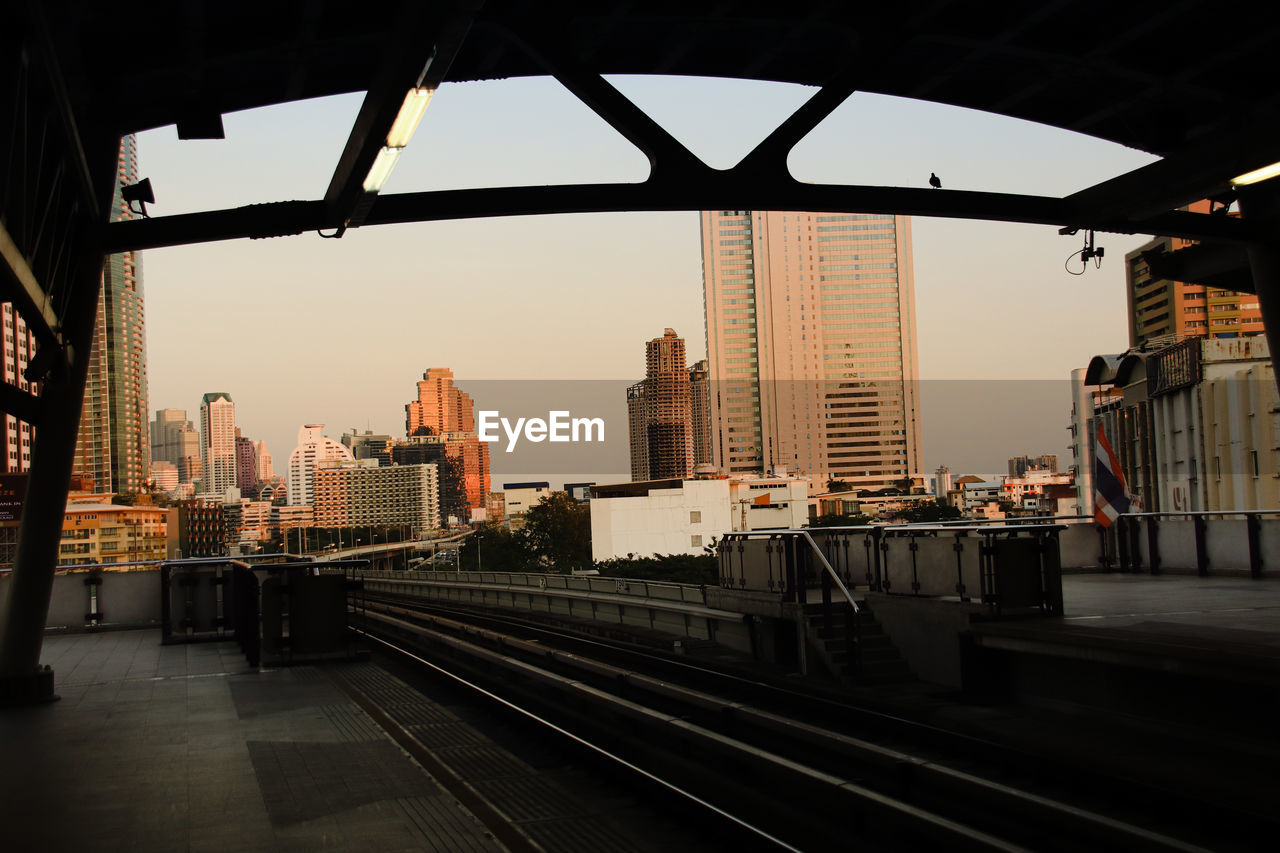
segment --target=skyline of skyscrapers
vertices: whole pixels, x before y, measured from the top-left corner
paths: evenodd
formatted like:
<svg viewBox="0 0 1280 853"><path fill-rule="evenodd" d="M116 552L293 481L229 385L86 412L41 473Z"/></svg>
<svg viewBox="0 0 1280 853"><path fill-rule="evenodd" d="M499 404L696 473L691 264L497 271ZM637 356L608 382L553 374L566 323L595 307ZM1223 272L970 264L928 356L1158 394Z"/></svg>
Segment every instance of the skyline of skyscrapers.
<svg viewBox="0 0 1280 853"><path fill-rule="evenodd" d="M140 254L132 251L109 256L104 267L98 301L96 326L91 348L73 474L83 481L92 480L93 492L135 494L146 490L149 465L148 396L143 283ZM133 219L135 215L121 196L121 186L138 182L137 143L132 134L121 139L111 221Z"/></svg>
<svg viewBox="0 0 1280 853"><path fill-rule="evenodd" d="M888 486L907 477L921 465L917 349L910 220L902 216L780 211L720 210L701 213L702 247L713 463L728 473L768 473L783 467L823 483L834 478L861 489Z"/></svg>

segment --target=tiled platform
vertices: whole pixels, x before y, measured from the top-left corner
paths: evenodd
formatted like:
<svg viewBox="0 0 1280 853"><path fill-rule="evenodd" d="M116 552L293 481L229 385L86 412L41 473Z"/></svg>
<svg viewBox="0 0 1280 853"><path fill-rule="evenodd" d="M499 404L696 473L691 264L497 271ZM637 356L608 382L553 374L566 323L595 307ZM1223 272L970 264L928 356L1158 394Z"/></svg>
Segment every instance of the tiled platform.
<svg viewBox="0 0 1280 853"><path fill-rule="evenodd" d="M347 850L352 851L494 851L504 849L486 828L391 741L323 672L310 666L250 672L234 643L160 646L158 630L49 637L43 659L55 668L60 701L43 707L6 710L0 717L0 801L5 851L187 851Z"/></svg>
<svg viewBox="0 0 1280 853"><path fill-rule="evenodd" d="M1280 576L1270 576L1255 580L1245 577L1196 577L1184 575L1151 575L1111 573L1067 575L1063 578L1064 607L1067 623L1106 628L1140 628L1144 623L1223 628L1252 632L1254 641L1280 647Z"/></svg>

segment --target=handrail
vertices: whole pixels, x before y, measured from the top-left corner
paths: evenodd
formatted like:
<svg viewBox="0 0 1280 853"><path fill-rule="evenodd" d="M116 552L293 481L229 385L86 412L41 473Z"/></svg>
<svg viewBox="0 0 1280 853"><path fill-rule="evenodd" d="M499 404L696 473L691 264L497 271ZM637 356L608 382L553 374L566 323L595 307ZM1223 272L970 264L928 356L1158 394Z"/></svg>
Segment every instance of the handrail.
<svg viewBox="0 0 1280 853"><path fill-rule="evenodd" d="M1203 517L1232 515L1250 517L1248 516L1280 515L1280 509L1258 509L1246 510L1235 510L1164 511L1152 512L1128 512L1119 514L1117 518L1134 518L1185 517Z"/></svg>
<svg viewBox="0 0 1280 853"><path fill-rule="evenodd" d="M784 534L801 535L809 545L811 549L818 557L827 573L834 581L836 585L856 613L860 613L860 608L834 568L823 553L810 534L810 529L802 528L798 529L782 529L747 531L731 531L723 534L722 541L732 538L748 539L753 538L773 538ZM818 530L827 530L832 528L818 528Z"/></svg>
<svg viewBox="0 0 1280 853"><path fill-rule="evenodd" d="M860 608L844 584L835 570L807 531L802 530L801 533L814 552L818 556L826 570L853 609L853 613L860 613Z"/></svg>

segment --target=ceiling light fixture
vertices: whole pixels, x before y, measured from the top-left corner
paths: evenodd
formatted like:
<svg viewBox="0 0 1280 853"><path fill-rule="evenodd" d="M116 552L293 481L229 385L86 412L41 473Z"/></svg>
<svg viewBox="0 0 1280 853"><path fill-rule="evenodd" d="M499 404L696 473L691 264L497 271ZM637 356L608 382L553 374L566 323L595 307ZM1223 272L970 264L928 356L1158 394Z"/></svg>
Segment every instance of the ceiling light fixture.
<svg viewBox="0 0 1280 853"><path fill-rule="evenodd" d="M376 194L380 192L390 175L403 148L383 147L379 152L363 184L364 193Z"/></svg>
<svg viewBox="0 0 1280 853"><path fill-rule="evenodd" d="M1280 161L1259 169L1254 170L1231 179L1231 184L1237 186L1248 185L1258 183L1275 177L1280 176Z"/></svg>
<svg viewBox="0 0 1280 853"><path fill-rule="evenodd" d="M408 145L423 116L435 90L428 87L418 87L409 90L386 139L386 146L392 148L402 148Z"/></svg>

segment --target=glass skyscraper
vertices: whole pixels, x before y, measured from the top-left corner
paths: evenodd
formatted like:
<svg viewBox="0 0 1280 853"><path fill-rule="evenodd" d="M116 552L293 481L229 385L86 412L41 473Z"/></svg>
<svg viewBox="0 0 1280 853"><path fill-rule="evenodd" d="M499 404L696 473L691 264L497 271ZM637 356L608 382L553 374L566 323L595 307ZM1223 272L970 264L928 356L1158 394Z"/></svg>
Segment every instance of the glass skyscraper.
<svg viewBox="0 0 1280 853"><path fill-rule="evenodd" d="M91 350L73 474L85 480L91 480L94 492L132 494L145 491L150 464L144 301L140 255L134 252L110 255L104 268L98 303L96 327ZM136 138L128 135L121 140L117 177L111 215L112 220L131 219L134 215L120 196L121 187L138 181Z"/></svg>
<svg viewBox="0 0 1280 853"><path fill-rule="evenodd" d="M810 476L821 486L834 478L860 489L892 485L916 472L920 463L917 348L909 218L901 216L781 211L703 211L701 221L713 463L728 474L782 470Z"/></svg>

